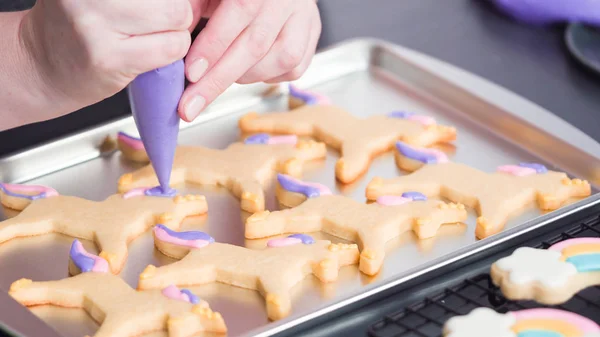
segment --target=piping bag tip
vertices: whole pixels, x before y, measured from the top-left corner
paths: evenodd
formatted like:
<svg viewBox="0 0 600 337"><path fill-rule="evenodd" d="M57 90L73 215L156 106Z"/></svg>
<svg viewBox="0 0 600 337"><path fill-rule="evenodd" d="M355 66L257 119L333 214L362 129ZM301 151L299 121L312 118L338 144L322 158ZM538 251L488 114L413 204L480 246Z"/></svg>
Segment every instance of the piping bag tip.
<svg viewBox="0 0 600 337"><path fill-rule="evenodd" d="M184 61L180 60L167 66L144 73L135 78L128 87L128 94L134 120L146 151L156 174L163 194L168 195L173 194L174 190L170 186L170 179L178 136L180 119L177 113L178 105L185 87Z"/></svg>

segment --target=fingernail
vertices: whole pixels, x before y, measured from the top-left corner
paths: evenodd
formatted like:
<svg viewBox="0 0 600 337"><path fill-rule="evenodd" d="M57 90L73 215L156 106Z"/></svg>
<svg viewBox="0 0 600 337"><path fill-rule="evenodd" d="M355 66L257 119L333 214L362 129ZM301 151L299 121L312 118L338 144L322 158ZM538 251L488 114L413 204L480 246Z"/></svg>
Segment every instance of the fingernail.
<svg viewBox="0 0 600 337"><path fill-rule="evenodd" d="M200 113L204 107L204 106L206 102L204 98L201 96L197 95L190 98L186 104L185 103L184 109L184 113L186 117L186 119L190 122L194 120Z"/></svg>
<svg viewBox="0 0 600 337"><path fill-rule="evenodd" d="M188 80L191 82L195 83L200 80L200 79L206 71L208 67L208 63L207 60L202 58L203 59L198 59L193 61L188 70Z"/></svg>

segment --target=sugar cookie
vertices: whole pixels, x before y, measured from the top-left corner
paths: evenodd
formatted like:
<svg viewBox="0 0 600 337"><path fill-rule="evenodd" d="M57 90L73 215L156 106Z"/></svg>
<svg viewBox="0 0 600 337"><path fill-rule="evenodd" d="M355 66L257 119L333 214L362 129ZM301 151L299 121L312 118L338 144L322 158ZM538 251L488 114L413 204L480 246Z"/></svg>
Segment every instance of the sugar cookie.
<svg viewBox="0 0 600 337"><path fill-rule="evenodd" d="M274 321L288 315L291 309L290 289L311 273L323 282L334 282L338 276L338 268L358 263L358 249L356 245L334 244L325 240L316 241L306 235L298 235L271 240L265 249L253 250L237 246L215 242L204 233L195 231L178 233L157 225L154 229L155 245L163 254L181 260L159 268L149 265L140 276L139 289L160 288L170 284L181 285L195 285L219 282L258 291L265 297L268 317ZM205 242L195 248L184 242L191 240L201 240Z"/></svg>
<svg viewBox="0 0 600 337"><path fill-rule="evenodd" d="M133 289L119 277L102 270L95 270L57 281L35 282L29 279L21 279L12 283L9 294L24 306L49 305L72 308L83 308L100 326L94 337L132 337L155 331L165 331L171 337L191 336L201 332L225 333L227 329L221 315L211 310L207 303L186 289L179 289L173 285L168 285L161 290L145 291L137 291ZM71 259L80 261L82 252L89 255L88 259L104 260L100 257L92 255L76 247L71 249Z"/></svg>
<svg viewBox="0 0 600 337"><path fill-rule="evenodd" d="M593 321L587 318L571 312L555 309L529 309L509 312L502 314L488 308L481 307L475 309L466 315L454 317L448 320L444 326L444 337L526 337L559 336L600 337L600 327Z"/></svg>
<svg viewBox="0 0 600 337"><path fill-rule="evenodd" d="M509 217L517 215L525 206L536 201L539 208L543 210L555 210L572 197L585 197L591 194L590 184L586 181L578 179L569 179L567 174L548 170L544 165L533 163L522 163L518 165L507 165L499 167L496 173L486 173L460 163L449 162L441 152L432 152L428 149L421 149L398 142L397 160L401 168L417 171L408 175L387 179L376 177L367 185L366 198L372 201L383 195L399 195L408 191L418 191L430 197L440 196L475 209L479 215L477 219L476 236L482 239L501 231Z"/></svg>
<svg viewBox="0 0 600 337"><path fill-rule="evenodd" d="M204 214L208 211L205 197L192 195L168 197L152 196L154 189L137 189L122 195L116 194L100 202L92 201L76 197L58 195L54 190L38 186L14 185L0 184L0 201L6 206L21 211L16 217L0 222L0 243L19 237L35 236L51 233L58 233L77 238L94 241L101 251L100 255L109 261L111 272L118 273L124 266L128 253L128 243L157 223L163 223L173 228L178 228L183 219L188 216ZM16 193L16 191L32 193L33 188L42 192L34 195Z"/></svg>
<svg viewBox="0 0 600 337"><path fill-rule="evenodd" d="M409 114L403 115L396 113L372 116L365 119L356 117L341 108L331 105L306 105L288 112L280 112L264 114L249 113L240 119L239 126L243 132L266 132L290 134L301 136L311 136L325 143L341 152L341 157L336 164L336 178L344 183L349 183L360 177L368 168L373 157L381 153L389 151L397 140L401 139L409 143L421 146L427 146L440 142L448 142L456 139L456 132L455 128L435 124L430 121L410 119Z"/></svg>
<svg viewBox="0 0 600 337"><path fill-rule="evenodd" d="M271 136L264 134L258 134L247 138L243 143L234 143L224 150L211 149L202 147L184 146L179 146L176 151L171 178L171 184L177 184L185 182L207 185L219 185L228 189L237 197L241 199L241 208L246 211L252 213L265 210L264 189L275 171L297 176L301 176L303 163L313 160L322 159L326 156L326 148L324 144L312 141L299 140L294 136ZM119 192L127 191L140 186L153 186L159 184L151 164L132 173L127 173L120 178L118 185ZM143 147L133 148L131 139L127 142L119 140L119 147L127 157L139 161L143 161L145 153Z"/></svg>
<svg viewBox="0 0 600 337"><path fill-rule="evenodd" d="M292 209L271 212L267 211L256 213L246 220L245 238L253 239L288 233L300 233L320 231L348 240L357 242L361 246L360 269L364 274L373 275L379 272L384 260L386 242L412 229L419 239L432 238L443 224L456 223L466 220L468 214L462 204L449 204L436 200L429 200L420 193L408 192L399 197L391 196L380 197L376 203L367 205L344 196L334 195L320 187L280 174L278 178L279 184L278 196L283 203L293 204L302 199L307 200Z"/></svg>
<svg viewBox="0 0 600 337"><path fill-rule="evenodd" d="M576 238L560 242L550 247L546 250L527 247L518 248L509 256L501 259L492 265L491 274L494 284L500 287L504 295L511 300L533 300L545 304L559 304L568 301L573 295L590 286L600 285L600 238Z"/></svg>

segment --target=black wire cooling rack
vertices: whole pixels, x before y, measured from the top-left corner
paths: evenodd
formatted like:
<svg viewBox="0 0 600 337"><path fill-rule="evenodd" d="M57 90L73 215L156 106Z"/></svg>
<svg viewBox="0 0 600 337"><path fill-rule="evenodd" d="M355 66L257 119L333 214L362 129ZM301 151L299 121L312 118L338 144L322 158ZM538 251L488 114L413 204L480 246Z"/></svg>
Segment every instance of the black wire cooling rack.
<svg viewBox="0 0 600 337"><path fill-rule="evenodd" d="M483 273L476 276L469 278L434 295L426 297L423 301L407 307L402 310L386 316L370 326L368 332L370 337L442 337L442 328L445 322L450 318L457 315L463 315L478 307L488 307L502 313L512 311L532 308L551 307L574 312L587 317L600 324L600 286L587 288L576 295L564 304L556 306L545 306L533 301L511 301L504 298L499 289L494 286L488 273ZM579 224L560 234L543 241L534 247L544 249L558 242L575 237L600 237L600 214Z"/></svg>

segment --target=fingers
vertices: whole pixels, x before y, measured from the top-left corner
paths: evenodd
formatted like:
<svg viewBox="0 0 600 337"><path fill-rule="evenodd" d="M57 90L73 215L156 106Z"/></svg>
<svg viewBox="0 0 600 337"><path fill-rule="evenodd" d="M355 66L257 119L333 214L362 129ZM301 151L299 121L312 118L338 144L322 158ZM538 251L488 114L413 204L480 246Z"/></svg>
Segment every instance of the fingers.
<svg viewBox="0 0 600 337"><path fill-rule="evenodd" d="M177 31L151 34L132 37L121 43L122 69L128 69L134 74L142 73L165 66L183 58L186 54L191 43L191 38L190 33L186 30L181 31Z"/></svg>
<svg viewBox="0 0 600 337"><path fill-rule="evenodd" d="M111 24L114 24L121 33L128 35L138 35L170 31L187 30L191 25L194 18L191 5L189 0L129 0L125 1L119 0L112 1L118 1L118 5L102 7Z"/></svg>
<svg viewBox="0 0 600 337"><path fill-rule="evenodd" d="M261 1L223 0L221 4L214 12L206 26L200 33L194 42L186 58L186 75L189 81L193 83L197 82L206 71L209 66L213 66L225 53L228 48L257 15L260 9Z"/></svg>
<svg viewBox="0 0 600 337"><path fill-rule="evenodd" d="M316 51L322 28L320 18L318 15L313 18L312 26L310 31L310 35L308 44L305 50L305 53L300 64L290 71L282 75L263 81L267 83L276 83L296 80L301 77L308 68Z"/></svg>
<svg viewBox="0 0 600 337"><path fill-rule="evenodd" d="M218 62L207 71L198 82L189 86L184 93L180 102L179 111L181 118L187 121L191 121L209 104L267 54L277 37L278 33L291 15L291 7L279 3L280 0L270 0L276 2L264 6L255 20L251 22L226 50L223 56L219 57ZM202 51L206 51L206 47L201 45ZM238 2L241 0L229 0Z"/></svg>
<svg viewBox="0 0 600 337"><path fill-rule="evenodd" d="M291 16L285 25L274 44L266 56L237 80L237 83L244 84L264 81L284 74L294 69L302 62L309 42L310 34L306 34L311 30L311 19L308 12L300 12Z"/></svg>

